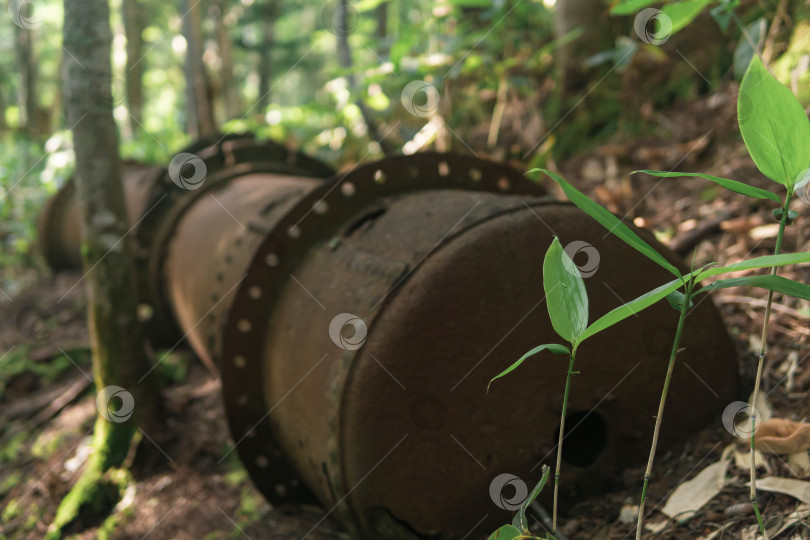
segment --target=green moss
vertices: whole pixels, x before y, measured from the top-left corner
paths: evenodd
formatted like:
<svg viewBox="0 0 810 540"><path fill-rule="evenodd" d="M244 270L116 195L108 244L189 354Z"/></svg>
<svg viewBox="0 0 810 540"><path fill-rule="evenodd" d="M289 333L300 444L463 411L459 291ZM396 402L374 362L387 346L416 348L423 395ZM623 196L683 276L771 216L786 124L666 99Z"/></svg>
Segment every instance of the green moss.
<svg viewBox="0 0 810 540"><path fill-rule="evenodd" d="M88 467L68 494L62 501L53 522L52 530L46 538L51 539L61 538L61 534L73 530L78 527L90 527L104 522L120 499L125 485L124 476L118 469L112 469L103 475L98 469L97 465L89 463Z"/></svg>
<svg viewBox="0 0 810 540"><path fill-rule="evenodd" d="M119 518L118 514L112 514L105 520L96 532L98 540L112 540L115 536L115 531L118 524Z"/></svg>
<svg viewBox="0 0 810 540"><path fill-rule="evenodd" d="M61 502L47 537L50 540L60 539L63 535L79 525L86 527L101 525L121 498L124 488L131 479L126 471L117 468L123 461L127 454L134 429L134 423L114 424L99 418L95 424L93 445L94 451L82 475L70 491Z"/></svg>
<svg viewBox="0 0 810 540"><path fill-rule="evenodd" d="M7 493L20 482L21 477L21 473L17 470L10 472L0 483L0 495L4 495Z"/></svg>
<svg viewBox="0 0 810 540"><path fill-rule="evenodd" d="M160 378L167 383L174 383L185 379L188 371L189 359L189 355L181 352L177 352L159 351L155 356L161 359L157 369Z"/></svg>
<svg viewBox="0 0 810 540"><path fill-rule="evenodd" d="M23 526L23 530L27 532L32 531L37 525L41 520L41 515L40 517L41 512L36 511L29 514L26 519L25 523Z"/></svg>
<svg viewBox="0 0 810 540"><path fill-rule="evenodd" d="M24 447L27 438L27 434L23 432L19 432L11 437L9 441L0 448L0 464L9 463L15 461Z"/></svg>
<svg viewBox="0 0 810 540"><path fill-rule="evenodd" d="M265 503L263 499L255 490L242 490L240 504L236 512L237 515L243 517L251 522L257 521L259 519L262 507Z"/></svg>
<svg viewBox="0 0 810 540"><path fill-rule="evenodd" d="M233 470L227 473L224 478L225 484L231 487L235 487L243 485L247 482L247 471L241 464Z"/></svg>
<svg viewBox="0 0 810 540"><path fill-rule="evenodd" d="M46 459L60 449L64 449L64 442L70 437L71 433L63 431L45 431L39 435L32 445L30 451L32 456L42 459Z"/></svg>
<svg viewBox="0 0 810 540"><path fill-rule="evenodd" d="M2 516L2 521L5 522L9 521L19 516L22 510L17 499L11 499L3 511Z"/></svg>

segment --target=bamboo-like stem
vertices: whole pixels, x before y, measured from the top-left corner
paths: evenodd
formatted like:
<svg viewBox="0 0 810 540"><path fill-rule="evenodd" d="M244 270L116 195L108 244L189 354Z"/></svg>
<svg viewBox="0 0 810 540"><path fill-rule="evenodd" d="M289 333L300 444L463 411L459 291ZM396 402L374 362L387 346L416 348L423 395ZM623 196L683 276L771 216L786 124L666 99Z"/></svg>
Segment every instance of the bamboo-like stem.
<svg viewBox="0 0 810 540"><path fill-rule="evenodd" d="M755 445L755 436L757 415L756 408L762 376L767 347L767 336L772 306L773 291L769 289L765 310L758 361L757 373L752 397L751 410L750 463L750 497L761 533L765 540L770 540L765 527L757 501L756 480ZM785 228L787 221L792 191L789 187L782 211L779 228L773 254L777 256L780 252ZM771 275L777 274L775 265L771 270Z"/></svg>
<svg viewBox="0 0 810 540"><path fill-rule="evenodd" d="M573 349L569 357L569 363L564 391L557 449L557 455L555 471L553 500L552 519L552 535L556 536L557 531L558 490L561 467L562 453L567 405L569 395L571 379L574 372L575 352Z"/></svg>
<svg viewBox="0 0 810 540"><path fill-rule="evenodd" d="M645 472L641 498L638 511L638 515L636 535L636 540L641 540L644 510L647 489L651 475L660 432L666 399L673 372L688 309L692 296L694 284L691 277L685 288L684 296L670 357L666 375L660 399L649 457Z"/></svg>

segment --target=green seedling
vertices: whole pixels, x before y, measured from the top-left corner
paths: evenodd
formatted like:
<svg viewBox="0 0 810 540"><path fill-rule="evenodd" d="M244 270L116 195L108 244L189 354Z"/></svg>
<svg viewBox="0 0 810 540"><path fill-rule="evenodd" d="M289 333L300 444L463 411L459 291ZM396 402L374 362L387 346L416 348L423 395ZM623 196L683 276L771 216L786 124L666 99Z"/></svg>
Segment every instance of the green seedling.
<svg viewBox="0 0 810 540"><path fill-rule="evenodd" d="M781 251L785 227L791 225L798 216L797 212L789 208L794 193L803 194L802 198L806 203L810 201L810 124L802 106L790 90L770 75L760 59L755 56L750 63L741 84L737 106L739 127L748 152L761 172L775 182L785 187L784 199L775 193L736 181L699 173L668 172L662 171L637 171L664 178L691 176L706 179L734 192L758 199L767 199L780 205L772 214L780 222L773 254L778 255ZM768 293L762 330L756 379L751 406L756 407L767 348L767 336L774 292L784 292L796 297L797 293L770 289ZM755 455L756 415L751 414L750 459L750 496L761 533L768 540L768 535L757 503ZM775 283L776 269L774 265L769 276L758 276Z"/></svg>
<svg viewBox="0 0 810 540"><path fill-rule="evenodd" d="M699 283L707 278L745 270L768 268L810 262L810 252L771 255L742 261L722 267L710 264L683 274L618 218L583 194L559 175L544 169L534 169L548 175L561 186L564 192L573 203L626 243L673 274L676 278L616 308L586 328L575 342L576 346L585 339L666 298L672 306L679 310L679 316L656 418L650 452L645 473L639 509L636 538L641 540L644 507L646 500L646 492L651 476L667 396L686 318L696 296L712 290L740 286L760 287L769 291L769 297L774 291L805 299L810 299L810 285L804 284L771 274L718 280L699 289ZM550 347L541 346L529 352L499 377L514 369L528 356ZM549 297L547 290L547 301L551 315L553 301L565 301Z"/></svg>

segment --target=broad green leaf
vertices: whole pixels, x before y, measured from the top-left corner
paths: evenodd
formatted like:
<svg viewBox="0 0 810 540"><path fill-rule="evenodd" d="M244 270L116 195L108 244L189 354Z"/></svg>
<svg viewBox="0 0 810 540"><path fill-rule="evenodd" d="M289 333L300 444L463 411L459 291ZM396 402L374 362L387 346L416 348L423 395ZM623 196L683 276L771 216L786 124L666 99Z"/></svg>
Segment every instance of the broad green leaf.
<svg viewBox="0 0 810 540"><path fill-rule="evenodd" d="M588 322L588 298L583 279L578 269L571 258L565 253L557 237L555 237L545 256L543 264L543 282L547 307L552 325L557 334L570 343L575 350Z"/></svg>
<svg viewBox="0 0 810 540"><path fill-rule="evenodd" d="M741 134L751 156L760 171L769 178L791 189L797 180L810 166L810 124L802 106L790 90L770 75L760 59L755 56L751 61L741 84L738 101L738 118Z"/></svg>
<svg viewBox="0 0 810 540"><path fill-rule="evenodd" d="M578 207L605 227L608 231L621 239L626 243L667 270L674 275L680 277L681 273L659 253L642 239L626 225L609 211L590 199L563 178L547 169L531 169L529 173L538 171L546 174L561 186L567 197Z"/></svg>
<svg viewBox="0 0 810 540"><path fill-rule="evenodd" d="M530 534L528 528L528 522L526 516L526 512L528 508L541 492L548 480L550 473L550 468L544 464L541 470L542 475L540 480L523 502L520 507L513 523L516 526L525 534ZM516 521L518 525L515 524Z"/></svg>
<svg viewBox="0 0 810 540"><path fill-rule="evenodd" d="M696 294L711 290L727 288L739 286L749 286L758 287L789 295L798 298L810 300L810 285L791 280L780 276L772 275L761 275L759 276L749 276L737 278L731 278L717 281L699 290Z"/></svg>
<svg viewBox="0 0 810 540"><path fill-rule="evenodd" d="M616 308L603 316L587 328L581 339L583 341L597 333L610 327L654 304L664 298L684 284L685 280L689 276L684 276L684 278L679 278L658 287Z"/></svg>
<svg viewBox="0 0 810 540"><path fill-rule="evenodd" d="M521 538L521 531L516 528L512 525L504 525L491 534L488 538L488 540L515 540Z"/></svg>
<svg viewBox="0 0 810 540"><path fill-rule="evenodd" d="M698 16L703 9L714 0L687 0L679 2L665 4L660 11L671 19L672 27L670 33L674 34L683 28Z"/></svg>
<svg viewBox="0 0 810 540"><path fill-rule="evenodd" d="M632 173L644 173L654 176L666 178L681 177L699 177L713 182L731 191L754 198L763 199L767 199L781 204L781 200L779 196L768 190L757 188L741 182L700 173L672 172L648 170L639 170Z"/></svg>
<svg viewBox="0 0 810 540"><path fill-rule="evenodd" d="M563 345L557 344L545 344L536 347L527 352L518 360L505 370L490 380L487 389L487 393L491 385L495 380L509 374L522 364L526 359L544 350L548 350L553 353L558 354L570 355L571 351Z"/></svg>
<svg viewBox="0 0 810 540"><path fill-rule="evenodd" d="M810 262L810 252L801 252L797 253L792 253L759 257L739 262L723 267L714 267L703 270L698 273L695 281L701 281L705 278L726 273L744 270L764 268L794 264L806 263Z"/></svg>
<svg viewBox="0 0 810 540"><path fill-rule="evenodd" d="M641 9L650 5L657 3L662 0L626 0L615 5L610 11L610 15L630 15L634 14Z"/></svg>

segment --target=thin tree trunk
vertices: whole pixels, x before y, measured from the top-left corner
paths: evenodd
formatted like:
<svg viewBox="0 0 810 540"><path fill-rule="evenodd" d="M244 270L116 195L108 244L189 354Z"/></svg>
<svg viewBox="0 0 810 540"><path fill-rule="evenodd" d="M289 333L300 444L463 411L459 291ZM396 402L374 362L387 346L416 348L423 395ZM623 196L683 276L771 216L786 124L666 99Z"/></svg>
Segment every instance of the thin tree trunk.
<svg viewBox="0 0 810 540"><path fill-rule="evenodd" d="M263 114L269 104L271 97L271 83L273 70L272 53L274 48L275 36L275 21L278 15L278 4L277 0L268 0L263 10L263 33L262 42L259 49L259 88L258 111Z"/></svg>
<svg viewBox="0 0 810 540"><path fill-rule="evenodd" d="M145 13L144 6L137 0L123 0L122 10L126 41L126 68L125 77L127 106L130 117L129 122L130 129L134 134L139 128L143 121L143 73L144 69L143 58L143 41L142 34L145 24Z"/></svg>
<svg viewBox="0 0 810 540"><path fill-rule="evenodd" d="M377 22L376 37L380 40L384 40L387 36L387 30L388 14L389 2L385 1L378 5L376 12L377 18Z"/></svg>
<svg viewBox="0 0 810 540"><path fill-rule="evenodd" d="M348 0L340 0L339 9L337 13L339 20L335 21L335 32L337 40L337 51L339 60L341 67L350 70L353 65L348 39L351 30L349 17L351 12ZM369 136L379 144L384 154L390 154L394 152L394 149L388 141L384 139L383 135L380 130L371 113L361 98L358 98L355 103L360 110L368 130ZM353 73L349 72L347 78L349 86L352 91L356 91L356 78Z"/></svg>
<svg viewBox="0 0 810 540"><path fill-rule="evenodd" d="M50 534L58 535L59 531L75 519L84 504L90 503L104 472L123 463L137 426L155 418L158 402L154 378L138 381L149 369L144 343L136 314L135 283L122 184L117 132L112 111L111 89L109 81L111 44L110 14L107 0L64 0L64 46L70 53L65 60L64 98L67 122L72 128L76 161L76 180L82 220L82 249L95 386L99 392L99 413L94 430L94 451L80 479L61 503ZM102 81L105 87L88 90L88 81ZM112 402L113 395L122 400Z"/></svg>
<svg viewBox="0 0 810 540"><path fill-rule="evenodd" d="M215 30L221 64L220 73L220 79L226 119L231 119L239 117L242 111L242 106L238 87L233 74L232 46L226 21L226 3L222 0L218 0L217 5L213 8L215 12Z"/></svg>
<svg viewBox="0 0 810 540"><path fill-rule="evenodd" d="M21 131L31 136L35 136L39 133L37 95L37 63L33 40L33 29L27 29L13 24L15 33L15 50L19 73L18 105ZM23 10L31 10L33 5L29 2L19 6ZM23 11L23 17L30 17L30 13Z"/></svg>
<svg viewBox="0 0 810 540"><path fill-rule="evenodd" d="M201 5L197 0L183 0L182 31L187 44L185 67L187 107L189 134L194 138L202 138L212 136L215 132L215 125L210 100L209 86L202 59L202 48L203 44L201 22Z"/></svg>

